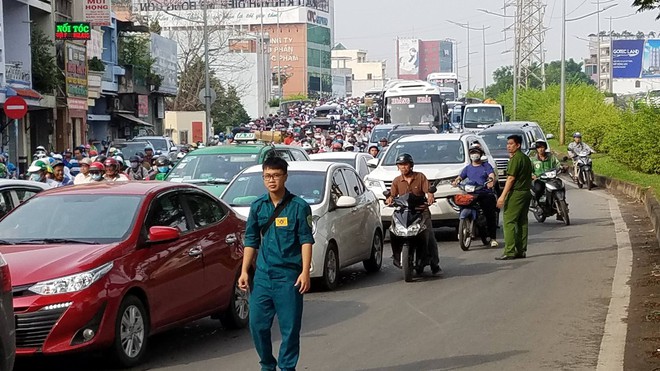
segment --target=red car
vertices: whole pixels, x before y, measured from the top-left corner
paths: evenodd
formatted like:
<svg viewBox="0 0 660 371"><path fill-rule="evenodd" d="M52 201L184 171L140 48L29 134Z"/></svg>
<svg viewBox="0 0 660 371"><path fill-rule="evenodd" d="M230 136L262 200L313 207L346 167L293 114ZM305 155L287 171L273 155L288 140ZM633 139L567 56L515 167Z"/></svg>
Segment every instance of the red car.
<svg viewBox="0 0 660 371"><path fill-rule="evenodd" d="M50 354L96 349L110 348L121 366L131 366L139 363L147 348L148 336L175 326L210 315L220 319L226 328L241 328L248 324L248 296L236 286L241 267L243 252L242 239L246 224L226 204L195 186L166 182L126 182L58 188L40 193L11 212L0 221L0 251L8 262L12 273L13 303L16 316L16 343L18 356L37 353Z"/></svg>

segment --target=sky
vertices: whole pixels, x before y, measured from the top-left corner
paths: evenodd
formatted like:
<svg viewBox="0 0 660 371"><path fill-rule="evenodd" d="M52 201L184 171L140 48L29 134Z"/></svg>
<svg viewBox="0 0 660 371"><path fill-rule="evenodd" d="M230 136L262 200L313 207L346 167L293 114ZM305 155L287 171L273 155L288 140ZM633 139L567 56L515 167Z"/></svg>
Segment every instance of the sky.
<svg viewBox="0 0 660 371"><path fill-rule="evenodd" d="M483 9L503 15L503 8L505 0L335 0L335 43L341 42L349 49L362 49L368 51L367 58L371 60L386 60L388 77L394 78L396 73L395 43L397 37L404 38L416 37L423 40L454 39L458 42L459 78L467 86L467 31L448 22L448 20L464 24L468 22L473 28L490 27L486 33L486 44L506 39L503 29L512 24L512 19L484 13L478 10ZM655 20L656 12L635 13L637 9L632 7L633 0L601 0L601 9L611 5L617 5L600 14L601 29L609 31L610 23L609 17L622 17L612 21L612 29L618 32L627 30L633 33L655 31L660 32L660 21ZM598 31L598 16L592 16L566 23L566 56L581 61L589 56L587 36ZM549 28L546 33L546 61L560 60L562 0L542 0L546 5L544 25ZM487 82L492 84L492 72L500 66L513 64L513 53L502 53L513 48L513 32L507 32L506 41L486 47ZM471 31L470 36L470 72L472 89L483 86L483 44L481 31ZM566 0L567 19L577 18L597 11L596 0ZM507 9L509 16L514 13L514 6Z"/></svg>

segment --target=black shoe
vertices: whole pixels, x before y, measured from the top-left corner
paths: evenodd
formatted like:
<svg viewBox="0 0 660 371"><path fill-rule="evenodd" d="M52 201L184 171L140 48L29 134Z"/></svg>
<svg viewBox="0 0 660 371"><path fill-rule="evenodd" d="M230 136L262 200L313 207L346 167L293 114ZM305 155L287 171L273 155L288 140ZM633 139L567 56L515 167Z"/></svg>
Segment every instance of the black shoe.
<svg viewBox="0 0 660 371"><path fill-rule="evenodd" d="M513 260L517 258L515 256L503 255L502 256L496 257L495 260Z"/></svg>
<svg viewBox="0 0 660 371"><path fill-rule="evenodd" d="M402 269L402 267L400 261L396 259L393 259L393 265L398 268L401 269Z"/></svg>
<svg viewBox="0 0 660 371"><path fill-rule="evenodd" d="M519 254L515 255L515 259L525 259L526 257L526 253L521 253L523 254Z"/></svg>
<svg viewBox="0 0 660 371"><path fill-rule="evenodd" d="M438 275L443 273L442 269L441 268L439 265L433 265L432 264L431 269L433 275Z"/></svg>

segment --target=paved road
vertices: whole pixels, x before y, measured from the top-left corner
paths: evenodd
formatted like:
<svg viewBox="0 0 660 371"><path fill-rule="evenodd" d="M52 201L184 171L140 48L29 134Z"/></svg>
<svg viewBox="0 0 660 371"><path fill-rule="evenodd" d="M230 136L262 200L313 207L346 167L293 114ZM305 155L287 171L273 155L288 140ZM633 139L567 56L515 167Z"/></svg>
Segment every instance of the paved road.
<svg viewBox="0 0 660 371"><path fill-rule="evenodd" d="M300 370L528 370L595 369L608 306L617 254L614 230L606 192L597 190L589 192L570 188L568 194L572 225L567 227L552 219L540 224L530 220L530 245L527 259L501 262L492 259L502 252L475 246L468 252L461 251L450 232L440 236L441 261L445 274L443 278L425 277L413 283L403 283L400 270L393 267L388 259L381 273L368 275L358 265L344 272L341 288L334 292L317 292L306 295ZM153 337L147 362L135 370L257 370L258 362L248 331L225 332L218 322L208 319ZM75 357L19 361L17 370L52 369L53 362L69 369L101 369L106 362L101 357ZM279 336L276 329L274 337L279 347Z"/></svg>

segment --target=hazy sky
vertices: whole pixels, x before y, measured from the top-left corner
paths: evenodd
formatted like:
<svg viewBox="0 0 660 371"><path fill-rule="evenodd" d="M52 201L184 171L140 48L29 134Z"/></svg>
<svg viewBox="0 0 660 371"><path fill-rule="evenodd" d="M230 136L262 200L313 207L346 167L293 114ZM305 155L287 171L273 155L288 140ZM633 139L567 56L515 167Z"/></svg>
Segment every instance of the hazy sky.
<svg viewBox="0 0 660 371"><path fill-rule="evenodd" d="M368 51L368 60L386 60L388 76L395 77L395 41L397 37L414 37L427 40L451 38L459 41L459 76L465 87L467 83L467 58L466 51L467 31L457 26L450 24L447 20L463 23L469 22L471 27L479 28L483 26L490 27L486 34L486 42L490 43L505 39L502 30L511 24L512 20L481 12L477 9L485 9L502 14L505 0L335 0L335 42L341 42L349 49L363 49ZM660 21L655 21L656 12L636 13L636 9L631 6L633 0L601 0L602 8L608 5L617 4L614 8L601 13L601 30L609 30L609 17L626 17L612 20L612 28L619 32L626 30L635 33L639 31L660 31ZM573 58L580 61L588 56L588 44L585 40L590 33L596 33L598 17L594 15L587 18L567 23L567 58ZM543 0L546 5L545 26L550 28L546 33L546 61L559 60L560 54L562 0ZM501 54L513 47L513 32L508 32L508 41L486 47L487 82L492 82L492 71L503 65L512 65L513 53ZM473 31L470 36L471 59L471 86L481 87L483 82L483 72L482 33ZM575 18L597 11L596 0L567 0L567 19ZM509 6L507 12L512 15L515 9Z"/></svg>

